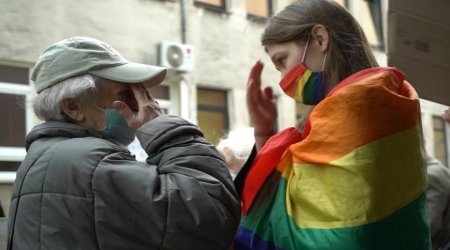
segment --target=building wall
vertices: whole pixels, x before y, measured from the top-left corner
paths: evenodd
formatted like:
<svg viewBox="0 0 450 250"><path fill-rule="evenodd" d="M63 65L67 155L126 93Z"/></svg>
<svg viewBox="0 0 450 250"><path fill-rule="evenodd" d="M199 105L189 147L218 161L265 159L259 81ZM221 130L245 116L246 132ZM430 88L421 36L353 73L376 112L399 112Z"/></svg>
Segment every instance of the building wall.
<svg viewBox="0 0 450 250"><path fill-rule="evenodd" d="M0 63L15 63L32 66L41 51L54 42L73 36L91 36L109 43L130 60L144 63L157 64L157 44L163 40L181 42L180 9L179 1L137 0L108 0L102 1L80 0L62 1L42 0L38 1L16 0L0 0L0 23L3 27L0 31L1 36L0 45ZM184 77L188 80L189 112L186 118L196 122L196 99L195 90L197 85L232 90L230 96L236 106L242 105L242 98L249 69L258 58L270 64L258 40L265 24L247 19L244 1L231 0L227 13L218 13L194 6L193 1L187 1L187 43L194 46L196 63L195 70ZM274 72L273 67L266 67L263 83L275 85L278 81L278 74ZM231 127L245 125L249 122L246 114L238 117L232 117ZM177 89L180 78L179 73L173 72L165 83ZM175 103L173 113L180 114L179 107L186 104ZM176 95L182 94L175 90ZM174 103L180 98L174 98Z"/></svg>

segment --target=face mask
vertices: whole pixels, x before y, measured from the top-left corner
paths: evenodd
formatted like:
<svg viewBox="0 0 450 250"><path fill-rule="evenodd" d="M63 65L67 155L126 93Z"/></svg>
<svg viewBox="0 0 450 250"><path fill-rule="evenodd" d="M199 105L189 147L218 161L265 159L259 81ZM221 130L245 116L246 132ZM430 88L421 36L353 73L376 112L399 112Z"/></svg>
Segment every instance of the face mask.
<svg viewBox="0 0 450 250"><path fill-rule="evenodd" d="M93 106L105 112L106 128L99 131L103 138L110 138L126 146L130 144L134 140L135 136L135 130L129 127L125 119L114 109L103 109L99 107Z"/></svg>
<svg viewBox="0 0 450 250"><path fill-rule="evenodd" d="M315 105L319 103L325 96L325 88L323 79L324 74L323 71L325 63L326 57L326 51L325 53L324 60L322 66L322 71L318 72L313 72L305 66L304 60L308 46L309 37L305 47L305 48L301 63L293 67L285 76L280 82L279 84L284 92L289 96L302 103L308 105Z"/></svg>

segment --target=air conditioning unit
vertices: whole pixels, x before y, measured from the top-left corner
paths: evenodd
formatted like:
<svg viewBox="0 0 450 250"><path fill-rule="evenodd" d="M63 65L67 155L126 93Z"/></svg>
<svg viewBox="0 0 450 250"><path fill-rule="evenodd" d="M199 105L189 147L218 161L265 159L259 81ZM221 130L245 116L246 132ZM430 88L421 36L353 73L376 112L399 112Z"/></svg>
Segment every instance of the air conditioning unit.
<svg viewBox="0 0 450 250"><path fill-rule="evenodd" d="M187 72L194 70L194 49L192 45L183 44L169 41L162 41L158 46L158 57L159 65L167 68L173 70Z"/></svg>

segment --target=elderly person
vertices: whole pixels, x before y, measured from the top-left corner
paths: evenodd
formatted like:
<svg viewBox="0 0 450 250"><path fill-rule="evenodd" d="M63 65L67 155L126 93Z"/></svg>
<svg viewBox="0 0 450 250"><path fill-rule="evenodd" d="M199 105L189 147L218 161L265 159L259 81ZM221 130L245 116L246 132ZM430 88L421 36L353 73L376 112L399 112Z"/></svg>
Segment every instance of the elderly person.
<svg viewBox="0 0 450 250"><path fill-rule="evenodd" d="M229 249L240 219L240 203L224 160L211 144L206 141L198 127L176 116L162 115L158 105L147 89L161 83L167 72L163 68L129 62L110 46L99 40L83 37L74 37L53 44L41 54L31 75L38 94L34 102L34 112L45 122L33 128L26 138L27 155L18 171L12 197L8 223L9 229L8 249L197 249ZM138 162L126 147L136 136L149 156L146 162Z"/></svg>

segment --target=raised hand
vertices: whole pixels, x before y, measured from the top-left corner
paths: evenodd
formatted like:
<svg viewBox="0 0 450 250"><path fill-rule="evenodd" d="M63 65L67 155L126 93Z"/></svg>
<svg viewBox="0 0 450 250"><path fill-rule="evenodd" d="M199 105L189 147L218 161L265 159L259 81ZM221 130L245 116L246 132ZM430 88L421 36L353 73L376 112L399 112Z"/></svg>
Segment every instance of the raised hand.
<svg viewBox="0 0 450 250"><path fill-rule="evenodd" d="M120 101L115 101L112 106L122 115L127 122L129 127L136 129L140 128L144 124L162 114L161 110L158 103L144 87L143 85L139 84L132 84L131 89L133 93L138 104L138 112L133 112L128 105L124 102Z"/></svg>
<svg viewBox="0 0 450 250"><path fill-rule="evenodd" d="M269 137L273 135L277 116L277 112L275 103L273 99L273 90L269 87L262 89L261 86L261 75L263 68L263 64L261 61L257 61L251 70L247 85L247 95L246 93L247 106L251 122L254 129L257 150L259 150Z"/></svg>

